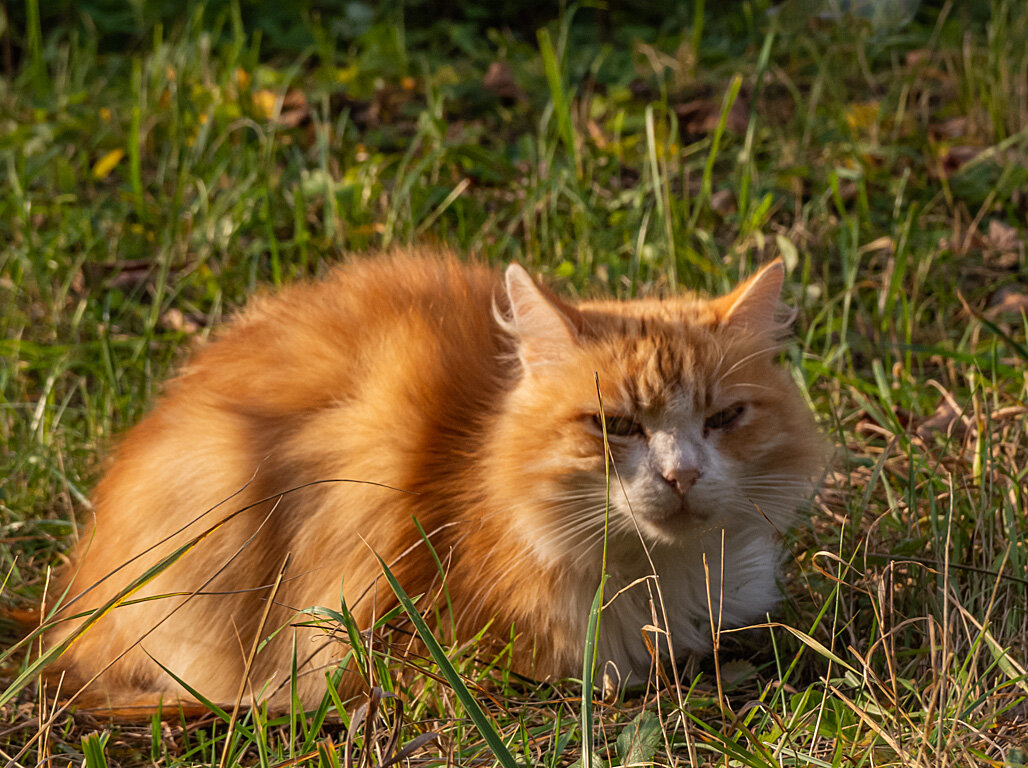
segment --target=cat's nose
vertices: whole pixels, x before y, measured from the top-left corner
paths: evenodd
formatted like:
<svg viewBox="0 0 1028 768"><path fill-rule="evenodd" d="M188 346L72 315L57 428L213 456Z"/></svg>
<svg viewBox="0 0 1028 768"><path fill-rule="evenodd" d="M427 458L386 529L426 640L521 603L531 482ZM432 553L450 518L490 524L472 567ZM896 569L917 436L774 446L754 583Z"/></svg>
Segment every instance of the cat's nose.
<svg viewBox="0 0 1028 768"><path fill-rule="evenodd" d="M663 475L665 480L680 497L695 484L702 474L698 469L692 466L681 466L668 471Z"/></svg>

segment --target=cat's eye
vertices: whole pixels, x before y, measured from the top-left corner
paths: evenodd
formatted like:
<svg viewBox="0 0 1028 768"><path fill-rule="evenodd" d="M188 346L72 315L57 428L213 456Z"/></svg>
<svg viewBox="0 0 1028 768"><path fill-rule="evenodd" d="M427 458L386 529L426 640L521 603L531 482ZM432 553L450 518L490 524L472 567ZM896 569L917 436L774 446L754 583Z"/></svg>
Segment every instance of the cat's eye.
<svg viewBox="0 0 1028 768"><path fill-rule="evenodd" d="M594 414L593 419L596 425L601 431L605 430L608 436L627 437L644 434L643 428L639 422L628 416L606 414L602 418L600 414Z"/></svg>
<svg viewBox="0 0 1028 768"><path fill-rule="evenodd" d="M745 409L745 405L740 403L720 411L707 418L704 423L705 431L725 429L737 421L743 413Z"/></svg>

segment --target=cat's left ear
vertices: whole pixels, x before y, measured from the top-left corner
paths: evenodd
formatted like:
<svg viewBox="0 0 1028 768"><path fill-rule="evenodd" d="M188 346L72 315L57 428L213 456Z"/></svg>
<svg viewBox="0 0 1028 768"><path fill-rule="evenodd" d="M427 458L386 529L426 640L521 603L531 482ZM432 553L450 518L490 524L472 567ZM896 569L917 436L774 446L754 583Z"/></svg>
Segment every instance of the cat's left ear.
<svg viewBox="0 0 1028 768"><path fill-rule="evenodd" d="M769 332L777 336L786 326L779 313L780 298L785 276L785 268L781 259L777 259L761 269L725 296L717 300L721 324L758 333Z"/></svg>
<svg viewBox="0 0 1028 768"><path fill-rule="evenodd" d="M519 356L527 371L564 359L568 350L577 345L578 330L581 326L581 317L579 313L536 285L524 268L517 264L512 264L506 269L505 278L506 291L511 313L511 322L505 324L519 340Z"/></svg>

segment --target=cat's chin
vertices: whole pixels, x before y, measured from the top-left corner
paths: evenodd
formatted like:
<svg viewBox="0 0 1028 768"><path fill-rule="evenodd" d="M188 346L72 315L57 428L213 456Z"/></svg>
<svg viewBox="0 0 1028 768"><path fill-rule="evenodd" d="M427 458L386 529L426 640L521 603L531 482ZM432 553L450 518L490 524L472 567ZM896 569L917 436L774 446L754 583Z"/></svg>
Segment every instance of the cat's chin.
<svg viewBox="0 0 1028 768"><path fill-rule="evenodd" d="M711 515L695 505L684 501L676 507L636 510L636 518L641 532L647 539L667 544L672 544L693 538L708 527Z"/></svg>

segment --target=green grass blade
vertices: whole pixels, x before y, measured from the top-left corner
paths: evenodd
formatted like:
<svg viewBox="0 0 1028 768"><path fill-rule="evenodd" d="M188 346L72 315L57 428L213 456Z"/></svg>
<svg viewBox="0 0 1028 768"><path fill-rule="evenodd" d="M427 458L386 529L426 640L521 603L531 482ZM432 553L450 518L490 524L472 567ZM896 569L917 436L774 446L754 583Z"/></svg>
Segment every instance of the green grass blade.
<svg viewBox="0 0 1028 768"><path fill-rule="evenodd" d="M406 613L429 652L481 735L486 741L498 761L506 768L517 768L518 764L490 719L475 699L441 647L415 605L398 581L384 560L376 554L384 574Z"/></svg>
<svg viewBox="0 0 1028 768"><path fill-rule="evenodd" d="M558 131L567 151L571 154L577 178L582 177L582 164L576 141L569 101L564 86L558 57L548 30L539 29L537 36L545 73L554 109L558 122Z"/></svg>
<svg viewBox="0 0 1028 768"><path fill-rule="evenodd" d="M581 712L582 744L582 768L590 768L600 764L595 754L595 745L593 741L593 693L597 643L604 588L608 575L604 573L594 597L590 610L583 656Z"/></svg>
<svg viewBox="0 0 1028 768"><path fill-rule="evenodd" d="M180 685L192 696L206 708L227 723L231 720L231 714L223 708L205 696L194 687L160 662L152 656L149 656L151 660ZM238 732L248 736L252 736L249 730L243 726L237 725Z"/></svg>
<svg viewBox="0 0 1028 768"><path fill-rule="evenodd" d="M712 192L714 165L719 153L721 141L732 108L738 96L742 83L742 77L736 74L732 79L722 102L719 118L713 134L711 145L704 167L702 179L700 199L696 203L694 218L698 213L704 204L710 201Z"/></svg>
<svg viewBox="0 0 1028 768"><path fill-rule="evenodd" d="M102 733L94 732L82 737L81 744L84 761L86 768L108 768L108 764L105 751L107 743L110 737L110 733L106 731Z"/></svg>

